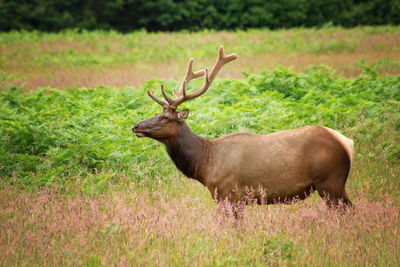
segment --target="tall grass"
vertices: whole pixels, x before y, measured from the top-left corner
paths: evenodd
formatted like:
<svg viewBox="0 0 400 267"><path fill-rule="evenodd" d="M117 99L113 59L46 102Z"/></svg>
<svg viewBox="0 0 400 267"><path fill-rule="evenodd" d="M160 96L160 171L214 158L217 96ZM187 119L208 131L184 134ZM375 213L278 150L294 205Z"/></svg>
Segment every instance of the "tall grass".
<svg viewBox="0 0 400 267"><path fill-rule="evenodd" d="M0 222L2 226L0 236L0 263L7 265L83 265L87 266L110 265L174 265L178 266L263 265L325 265L334 266L363 265L394 266L399 263L400 233L400 211L398 197L399 188L397 181L400 173L397 162L371 165L362 162L356 164L348 183L349 193L355 208L344 215L328 209L320 199L314 195L305 201L289 206L281 205L248 207L239 221L218 212L208 192L198 183L185 179L181 176L169 175L169 186L162 181L162 177L155 176L159 183L154 191L134 183L120 190L110 190L92 197L79 193L61 194L49 189L27 192L5 184L0 188ZM377 183L372 183L371 170L375 176L384 178ZM390 185L393 191L385 191Z"/></svg>

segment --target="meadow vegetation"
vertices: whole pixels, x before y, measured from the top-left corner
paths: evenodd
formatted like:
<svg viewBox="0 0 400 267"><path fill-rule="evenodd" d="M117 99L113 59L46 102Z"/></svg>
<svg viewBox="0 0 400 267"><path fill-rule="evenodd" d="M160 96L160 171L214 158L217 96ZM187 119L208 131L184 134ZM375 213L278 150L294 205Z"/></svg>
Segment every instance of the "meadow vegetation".
<svg viewBox="0 0 400 267"><path fill-rule="evenodd" d="M283 67L270 70L268 61L261 67L263 51L283 56L318 55L330 57L328 64L348 55L367 55L373 39L399 46L398 27L373 28L310 30L227 32L205 32L189 35L183 33L153 34L141 32L126 35L99 32L48 34L36 33L1 33L0 127L0 265L81 265L88 266L111 265L171 265L232 266L323 265L339 266L358 265L397 266L400 262L400 97L400 75L394 55L399 52L391 46L382 44L381 61L357 63L361 75L349 75L326 66L311 66L299 72ZM222 71L226 77L241 69L241 77L217 79L206 94L181 106L190 109L188 123L196 134L210 139L239 131L262 134L307 125L323 125L336 129L354 140L357 156L347 182L347 192L355 207L346 214L328 210L317 194L297 204L247 207L240 221L219 213L208 191L200 184L184 177L175 167L161 144L149 139L138 139L130 132L133 124L160 112L160 107L146 95L146 90L155 90L160 97L159 84L164 84L169 93L178 86L177 76L148 78L137 87L100 85L87 88L69 88L60 79L52 86L22 86L19 81L25 73L33 80L38 75L32 70L68 69L89 74L95 69L107 71L123 67L148 66L150 72L171 61L170 67L164 72L179 70L180 76L184 73L186 59L195 57L195 67L212 65L219 44L228 42L225 53L238 52L239 58ZM130 50L139 49L135 57L122 49L129 41L137 40ZM94 62L79 56L88 49L93 49ZM295 42L308 36L319 36L320 46L311 41ZM201 81L192 81L189 92L200 86ZM98 52L100 48L112 43L108 52ZM351 38L354 48L342 42ZM383 75L391 72L380 71L390 67L394 75ZM343 48L327 48L329 42ZM65 52L70 49L70 58Z"/></svg>
<svg viewBox="0 0 400 267"><path fill-rule="evenodd" d="M225 67L221 77L243 78L242 72L257 73L261 70L274 70L279 65L289 68L293 67L293 71L301 71L315 65L326 65L332 67L337 73L347 77L354 77L362 73L362 68L366 66L371 67L381 75L400 73L400 27L379 26L381 27L361 27L353 29L345 29L338 27L327 27L319 29L260 30L236 31L214 31L162 33L149 33L142 31L124 34L113 31L85 31L79 32L71 30L59 33L25 32L16 32L0 33L0 70L15 77L26 88L34 89L45 86L51 86L59 89L64 88L89 87L103 85L120 87L131 86L137 87L142 83L150 79L171 79L178 80L183 74L188 58L192 57L196 58L195 67L211 66L215 61L215 48L222 44L226 47L227 51L238 51L240 60Z"/></svg>

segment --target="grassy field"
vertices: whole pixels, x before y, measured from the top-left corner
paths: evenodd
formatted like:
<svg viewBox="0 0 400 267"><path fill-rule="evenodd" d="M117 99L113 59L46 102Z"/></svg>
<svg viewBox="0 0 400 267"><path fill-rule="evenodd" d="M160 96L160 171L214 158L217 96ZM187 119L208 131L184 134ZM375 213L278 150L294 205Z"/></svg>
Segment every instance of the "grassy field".
<svg viewBox="0 0 400 267"><path fill-rule="evenodd" d="M1 266L27 265L106 266L110 265L171 266L278 266L282 265L319 266L398 266L400 261L400 33L397 27L364 27L349 30L338 28L281 30L277 31L253 30L245 32L155 33L138 32L124 35L113 32L68 32L57 34L33 33L0 33L0 262ZM169 92L178 85L189 57L195 57L195 67L212 66L219 44L224 44L226 53L236 52L239 58L222 71L222 79L217 79L205 95L182 105L191 111L187 122L196 134L212 139L233 132L247 132L263 134L306 125L324 125L338 130L354 140L357 156L345 188L355 208L344 215L326 208L318 193L295 205L248 206L239 221L218 212L209 192L200 184L186 178L178 172L161 145L152 140L135 138L130 129L133 124L160 112L159 106L146 96L146 90L153 89L160 97L159 87L162 82ZM194 90L202 81L193 81L188 90Z"/></svg>
<svg viewBox="0 0 400 267"><path fill-rule="evenodd" d="M242 72L257 73L261 70L274 70L278 64L299 71L314 65L327 65L333 67L337 73L342 74L346 77L354 77L362 72L362 66L371 66L381 75L400 73L400 27L365 27L350 29L331 27L320 29L296 29L275 31L265 30L254 30L234 32L223 32L205 31L197 33L180 32L176 33L147 33L143 31L124 35L114 32L86 32L80 33L69 31L63 33L45 34L37 32L27 33L0 33L0 70L8 74L12 74L27 88L50 86L57 88L91 87L101 85L121 87L136 86L149 79L176 79L181 76L189 57L194 57L196 61L195 66L200 68L211 65L215 60L215 48L222 44L230 51L238 52L240 60L226 68L221 77L243 78Z"/></svg>

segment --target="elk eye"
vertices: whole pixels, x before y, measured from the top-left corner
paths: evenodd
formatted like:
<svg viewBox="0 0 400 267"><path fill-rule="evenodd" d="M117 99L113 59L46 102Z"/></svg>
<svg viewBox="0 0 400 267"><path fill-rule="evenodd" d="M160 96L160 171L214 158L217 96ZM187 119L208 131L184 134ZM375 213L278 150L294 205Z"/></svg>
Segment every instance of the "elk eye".
<svg viewBox="0 0 400 267"><path fill-rule="evenodd" d="M161 115L160 120L167 120L169 118L166 116L162 116Z"/></svg>

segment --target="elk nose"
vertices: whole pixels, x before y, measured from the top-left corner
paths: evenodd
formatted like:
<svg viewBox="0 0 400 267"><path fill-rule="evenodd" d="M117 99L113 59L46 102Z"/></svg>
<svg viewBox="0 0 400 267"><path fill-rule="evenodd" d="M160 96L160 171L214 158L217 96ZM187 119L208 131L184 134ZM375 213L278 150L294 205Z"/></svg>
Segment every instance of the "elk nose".
<svg viewBox="0 0 400 267"><path fill-rule="evenodd" d="M139 124L140 123L136 124L132 127L132 130L135 134L135 131L139 128Z"/></svg>

